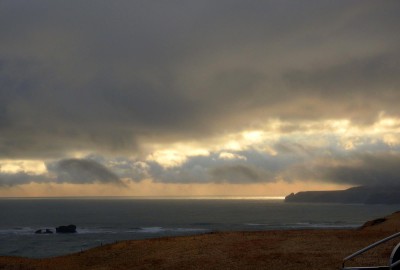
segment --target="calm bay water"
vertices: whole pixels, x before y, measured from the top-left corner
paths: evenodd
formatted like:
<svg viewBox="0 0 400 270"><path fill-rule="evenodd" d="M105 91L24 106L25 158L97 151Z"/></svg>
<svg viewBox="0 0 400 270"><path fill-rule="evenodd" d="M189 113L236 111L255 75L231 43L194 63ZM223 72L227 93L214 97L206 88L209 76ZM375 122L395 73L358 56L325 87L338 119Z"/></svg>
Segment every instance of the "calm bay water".
<svg viewBox="0 0 400 270"><path fill-rule="evenodd" d="M48 257L62 255L80 251L103 244L122 240L151 238L167 236L190 235L214 231L243 231L285 229L332 228L356 228L368 220L384 216L399 210L400 205L352 205L330 204L288 204L280 200L246 199L176 199L90 198L85 199L79 198L53 199L0 199L0 255L35 257ZM77 225L77 234L33 234L38 229L53 229L58 226L72 224Z"/></svg>

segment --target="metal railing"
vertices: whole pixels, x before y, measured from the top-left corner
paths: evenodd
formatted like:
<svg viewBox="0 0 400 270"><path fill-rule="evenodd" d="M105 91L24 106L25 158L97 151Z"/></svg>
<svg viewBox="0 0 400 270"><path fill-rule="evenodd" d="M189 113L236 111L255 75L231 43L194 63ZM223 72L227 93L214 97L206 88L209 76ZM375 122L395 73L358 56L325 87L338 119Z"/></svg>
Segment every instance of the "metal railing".
<svg viewBox="0 0 400 270"><path fill-rule="evenodd" d="M400 236L400 232L399 232L374 243L354 253L343 259L342 268L346 270L345 265L346 261L347 261L357 256L362 254L367 251L371 249L388 241ZM396 266L399 265L400 265L400 260L397 261L392 263L393 262L389 262L389 269L391 269ZM392 255L391 258L394 255L392 251ZM357 269L357 267L353 268L353 269ZM347 269L351 269L352 268L349 268ZM398 247L397 245L396 248Z"/></svg>

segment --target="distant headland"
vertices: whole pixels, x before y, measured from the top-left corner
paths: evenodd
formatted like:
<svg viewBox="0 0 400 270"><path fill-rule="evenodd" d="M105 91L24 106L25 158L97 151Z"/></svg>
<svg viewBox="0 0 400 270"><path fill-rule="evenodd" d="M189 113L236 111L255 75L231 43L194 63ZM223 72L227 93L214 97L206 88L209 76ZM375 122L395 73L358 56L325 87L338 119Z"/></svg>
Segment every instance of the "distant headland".
<svg viewBox="0 0 400 270"><path fill-rule="evenodd" d="M285 202L291 203L291 202L314 203L337 203L350 204L354 203L369 204L400 204L400 186L361 186L359 187L355 187L344 190L326 191L309 191L299 192L295 194L293 193L285 197Z"/></svg>

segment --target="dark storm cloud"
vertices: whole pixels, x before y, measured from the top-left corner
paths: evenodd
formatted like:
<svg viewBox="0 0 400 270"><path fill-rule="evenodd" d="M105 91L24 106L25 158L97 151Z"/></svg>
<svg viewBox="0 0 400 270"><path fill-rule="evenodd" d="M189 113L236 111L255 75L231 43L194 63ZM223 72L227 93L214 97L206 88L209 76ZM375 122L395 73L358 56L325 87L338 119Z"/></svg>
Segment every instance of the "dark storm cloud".
<svg viewBox="0 0 400 270"><path fill-rule="evenodd" d="M124 155L141 151L142 141L169 142L207 138L228 131L244 130L252 121L262 121L271 117L307 120L350 118L366 124L383 111L399 117L397 102L400 98L399 63L400 39L398 32L400 5L398 1L300 1L187 1L183 2L147 1L16 1L7 0L0 3L0 156L11 158L39 158L62 159L76 151L82 151Z"/></svg>
<svg viewBox="0 0 400 270"><path fill-rule="evenodd" d="M157 182L170 183L219 183L223 182L230 183L269 183L279 181L289 182L300 181L311 181L323 183L332 183L350 185L392 185L400 182L400 171L398 165L400 161L399 146L389 146L379 141L365 141L351 150L346 150L337 146L338 141L332 138L330 144L322 148L308 145L299 142L295 143L281 141L274 146L276 153L272 155L255 149L250 149L243 151L231 151L232 159L222 159L219 152L212 153L208 156L191 156L183 164L172 167L164 167L155 162L147 162L145 175ZM136 182L142 180L135 177Z"/></svg>
<svg viewBox="0 0 400 270"><path fill-rule="evenodd" d="M190 156L184 163L170 167L165 167L154 161L140 161L121 157L113 159L92 155L84 159L67 159L47 164L48 173L40 175L34 175L21 172L13 174L0 173L0 187L8 187L22 185L30 183L47 183L58 184L62 183L83 184L91 184L96 183L123 186L130 181L138 182L148 179L161 183L177 183L181 184L200 183L234 183L238 184L271 183L278 181L290 182L299 181L311 181L323 183L331 183L351 185L396 185L400 180L400 171L398 167L400 160L399 147L392 147L378 142L374 142L368 146L362 145L354 150L346 150L334 147L337 142L332 140L331 145L322 149L305 145L300 143L291 143L282 141L276 144L274 155L254 149L248 149L244 151L231 151L228 159L220 154L229 152L214 152L206 156ZM119 179L124 178L124 182Z"/></svg>
<svg viewBox="0 0 400 270"><path fill-rule="evenodd" d="M336 183L341 183L355 185L398 185L400 182L400 166L399 168L400 157L400 153L378 153L374 154L364 154L349 158L344 158L341 160L336 160L331 164L317 166L313 169L316 175L321 179Z"/></svg>
<svg viewBox="0 0 400 270"><path fill-rule="evenodd" d="M10 187L22 185L32 183L49 183L53 180L43 175L33 175L25 173L20 172L18 173L0 173L0 188Z"/></svg>
<svg viewBox="0 0 400 270"><path fill-rule="evenodd" d="M400 54L397 47L396 51L391 52L381 55L376 55L359 59L352 59L326 67L317 67L306 70L290 71L285 76L287 82L294 88L301 92L307 93L311 96L326 102L319 104L333 109L324 111L317 107L314 109L319 111L323 117L328 117L333 112L340 118L349 118L356 121L369 122L376 120L378 110L384 110L389 114L393 114L398 116L398 107L400 80L398 74L400 74ZM341 101L345 102L343 106L335 108ZM336 111L339 108L342 112Z"/></svg>
<svg viewBox="0 0 400 270"><path fill-rule="evenodd" d="M0 188L18 186L33 183L62 184L62 183L79 184L92 184L96 183L101 184L109 184L124 187L125 185L116 174L103 165L93 160L85 159L67 159L47 164L48 173L36 174L23 172L11 173L0 173Z"/></svg>
<svg viewBox="0 0 400 270"><path fill-rule="evenodd" d="M251 166L241 165L231 165L227 166L219 167L212 169L211 174L215 180L217 182L240 183L245 183L264 182L271 177L264 176L260 171L255 168Z"/></svg>
<svg viewBox="0 0 400 270"><path fill-rule="evenodd" d="M79 184L91 184L95 183L104 184L111 184L124 187L125 185L116 174L103 165L93 160L85 159L66 159L56 162L52 162L47 164L48 173L36 174L32 174L24 172L10 173L0 173L0 187L9 187L23 185L31 183L39 183L60 184L64 183Z"/></svg>
<svg viewBox="0 0 400 270"><path fill-rule="evenodd" d="M220 157L221 152L216 152L212 153L208 156L194 156L190 157L181 165L166 168L155 162L148 162L147 173L155 182L174 183L239 183L243 184L248 183L262 183L275 182L278 175L284 171L287 166L299 161L302 159L290 157L283 155L274 157L268 154L254 150L231 152L241 158L224 159Z"/></svg>
<svg viewBox="0 0 400 270"><path fill-rule="evenodd" d="M290 182L299 181L313 181L323 183L331 183L351 185L378 185L393 184L400 180L400 172L398 165L400 161L399 146L390 146L379 140L365 140L360 138L354 148L349 150L337 146L341 139L333 137L328 139L327 145L320 147L312 144L313 139L295 142L286 139L282 139L271 147L276 151L272 154L259 149L251 148L239 151L218 151L212 152L208 155L190 156L181 164L177 164L173 166L165 166L155 161L146 161L130 160L126 158L110 159L103 159L99 157L91 157L107 165L107 167L118 173L122 177L138 182L151 178L154 182L169 183L238 183L242 184L261 183L272 183L278 181Z"/></svg>
<svg viewBox="0 0 400 270"><path fill-rule="evenodd" d="M79 184L86 184L95 183L110 184L125 185L119 178L119 177L103 165L92 160L82 159L67 159L59 161L55 164L49 164L47 169L51 172L55 172L57 176L57 182L63 183L63 182Z"/></svg>
<svg viewBox="0 0 400 270"><path fill-rule="evenodd" d="M94 154L92 154L85 157L86 160L90 160L97 163L102 164L115 174L120 178L125 178L138 182L150 177L148 174L149 165L145 162L139 160L135 160L125 157L116 157L114 158L106 157Z"/></svg>

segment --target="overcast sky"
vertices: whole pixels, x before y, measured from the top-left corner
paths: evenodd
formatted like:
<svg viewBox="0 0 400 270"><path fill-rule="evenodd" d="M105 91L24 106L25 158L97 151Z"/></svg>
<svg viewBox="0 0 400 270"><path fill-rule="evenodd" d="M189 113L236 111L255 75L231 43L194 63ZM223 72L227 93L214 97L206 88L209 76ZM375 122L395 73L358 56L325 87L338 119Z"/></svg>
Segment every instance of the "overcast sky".
<svg viewBox="0 0 400 270"><path fill-rule="evenodd" d="M289 192L311 189L343 188L360 185L400 185L400 1L254 1L250 0L186 1L106 1L2 0L0 4L0 196L103 195L249 195L282 196Z"/></svg>

